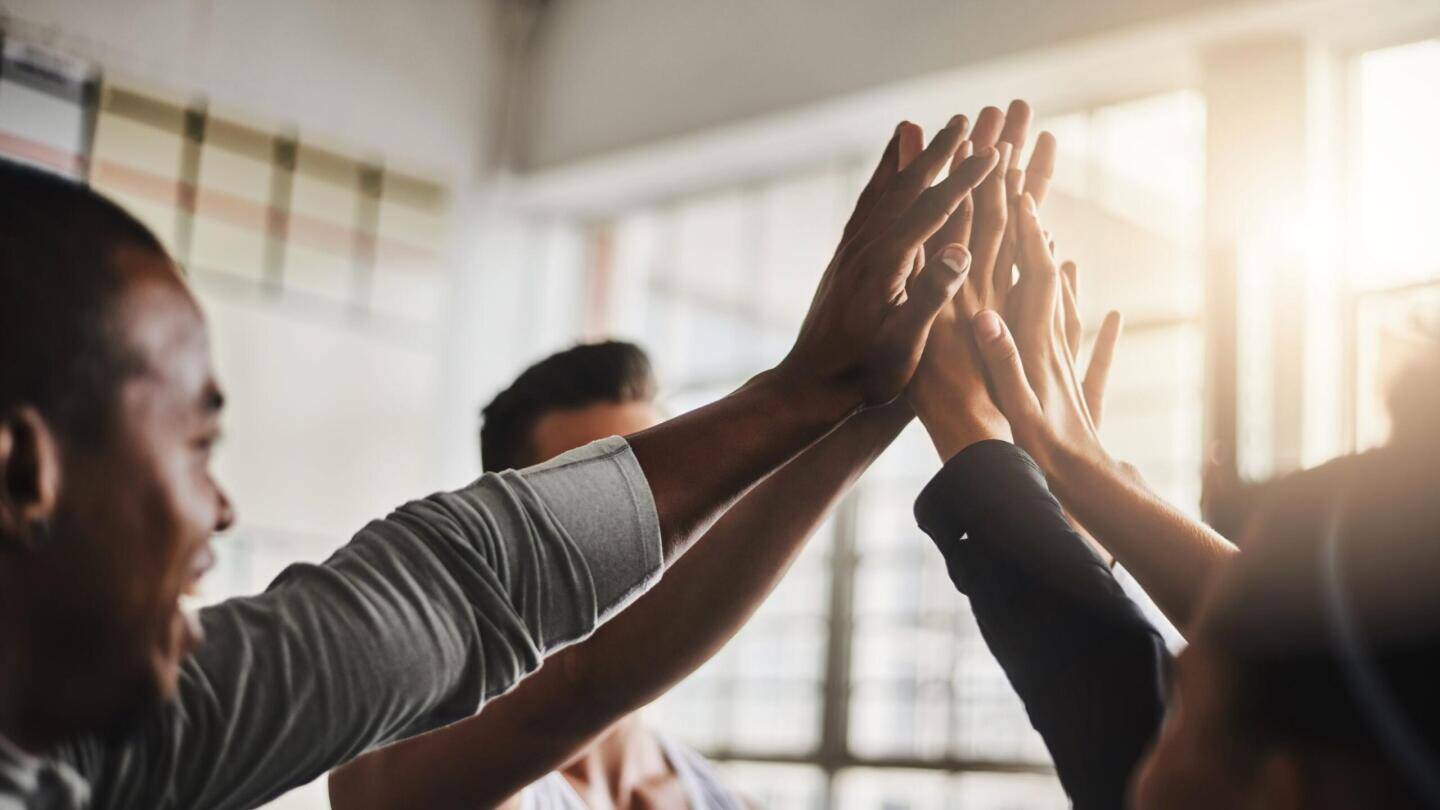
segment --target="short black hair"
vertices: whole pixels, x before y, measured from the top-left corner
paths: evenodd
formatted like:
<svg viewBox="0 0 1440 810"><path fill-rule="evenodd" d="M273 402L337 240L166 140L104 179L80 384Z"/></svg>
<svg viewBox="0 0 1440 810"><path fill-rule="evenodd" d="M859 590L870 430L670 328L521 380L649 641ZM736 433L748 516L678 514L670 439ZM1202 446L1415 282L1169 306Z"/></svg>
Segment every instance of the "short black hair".
<svg viewBox="0 0 1440 810"><path fill-rule="evenodd" d="M114 260L118 249L137 248L167 256L157 238L133 216L85 185L39 169L0 159L0 415L25 404L36 408L61 431L94 439L110 411L116 380L134 360L118 335L112 309L127 281Z"/></svg>
<svg viewBox="0 0 1440 810"><path fill-rule="evenodd" d="M527 466L544 460L534 458L532 435L535 426L544 415L555 411L576 409L603 402L616 403L653 400L658 389L649 356L634 343L613 340L579 345L551 355L529 367L482 409L480 443L482 467L487 472Z"/></svg>
<svg viewBox="0 0 1440 810"><path fill-rule="evenodd" d="M1431 448L1407 444L1384 447L1334 465L1322 476L1299 474L1293 485L1271 494L1257 519L1257 535L1222 580L1221 590L1200 630L1234 666L1236 679L1232 717L1243 737L1259 744L1319 745L1341 750L1388 777L1393 799L1376 806L1427 806L1411 758L1428 759L1422 770L1440 769L1440 704L1432 696L1440 676L1440 536L1440 471ZM1403 717L1405 742L1398 742L1383 705L1391 707Z"/></svg>

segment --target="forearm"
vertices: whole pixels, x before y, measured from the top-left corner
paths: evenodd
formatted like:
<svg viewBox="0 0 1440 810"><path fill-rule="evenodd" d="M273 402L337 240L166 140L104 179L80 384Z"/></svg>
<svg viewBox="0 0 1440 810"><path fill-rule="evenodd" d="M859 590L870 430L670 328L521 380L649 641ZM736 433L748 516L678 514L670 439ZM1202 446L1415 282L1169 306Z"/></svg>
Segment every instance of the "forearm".
<svg viewBox="0 0 1440 810"><path fill-rule="evenodd" d="M477 716L429 735L409 740L355 761L331 775L331 803L339 810L390 807L402 799L429 807L476 807L496 804L567 761L623 716L654 699L706 661L739 630L777 584L806 541L847 490L911 419L908 407L898 404L859 414L764 481L727 512L689 553L679 560L655 588L588 639L551 657L542 669Z"/></svg>
<svg viewBox="0 0 1440 810"><path fill-rule="evenodd" d="M1062 503L1131 574L1178 629L1185 629L1193 619L1201 597L1212 574L1237 550L1235 546L1204 524L1189 517L1159 497L1110 458L1059 450L1050 454L1042 466Z"/></svg>
<svg viewBox="0 0 1440 810"><path fill-rule="evenodd" d="M1047 742L1062 782L1077 808L1119 807L1132 769L1158 727L1162 713L1163 673L1168 657L1162 640L1123 592L1104 563L1071 528L1032 462L1010 444L984 441L951 459L917 499L916 516L944 556L953 582L969 599L983 636L1024 703L1033 725Z"/></svg>
<svg viewBox="0 0 1440 810"><path fill-rule="evenodd" d="M654 590L575 650L580 678L608 696L609 712L617 717L652 700L703 663L734 635L774 588L804 544L847 491L912 418L908 407L900 403L859 414L761 483L724 514L696 547L677 563Z"/></svg>
<svg viewBox="0 0 1440 810"><path fill-rule="evenodd" d="M831 391L777 368L761 374L729 396L627 438L650 486L661 529L663 555L667 564L675 560L749 489L831 431L859 407L858 398L838 390Z"/></svg>

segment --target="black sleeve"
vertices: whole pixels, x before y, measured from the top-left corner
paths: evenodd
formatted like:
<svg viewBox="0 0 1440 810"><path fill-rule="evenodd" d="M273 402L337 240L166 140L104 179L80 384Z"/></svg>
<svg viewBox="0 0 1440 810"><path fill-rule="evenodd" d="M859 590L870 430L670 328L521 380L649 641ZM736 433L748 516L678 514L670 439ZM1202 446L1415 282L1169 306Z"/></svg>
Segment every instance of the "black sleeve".
<svg viewBox="0 0 1440 810"><path fill-rule="evenodd" d="M1162 638L1123 591L1101 558L1070 526L1032 459L1009 442L987 441L970 446L952 458L922 492L915 506L917 521L940 549L953 582L971 601L982 635L1005 671L1052 756L1064 789L1079 810L1122 807L1130 775L1162 722L1169 655Z"/></svg>

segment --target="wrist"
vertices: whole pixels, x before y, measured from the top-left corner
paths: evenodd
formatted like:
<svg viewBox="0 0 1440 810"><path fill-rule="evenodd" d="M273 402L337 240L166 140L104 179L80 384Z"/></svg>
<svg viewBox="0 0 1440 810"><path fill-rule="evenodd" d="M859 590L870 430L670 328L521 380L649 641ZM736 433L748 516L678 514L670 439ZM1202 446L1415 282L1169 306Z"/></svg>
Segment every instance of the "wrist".
<svg viewBox="0 0 1440 810"><path fill-rule="evenodd" d="M836 426L861 409L863 404L861 395L848 387L823 380L796 370L783 361L776 366L758 375L746 384L745 388L754 388L786 413L828 428Z"/></svg>
<svg viewBox="0 0 1440 810"><path fill-rule="evenodd" d="M1121 464L1115 461L1099 444L1088 448L1075 448L1052 437L1037 444L1038 452L1033 452L1032 456L1045 475L1052 489L1062 501L1069 502L1075 494L1093 491L1104 480L1131 480Z"/></svg>
<svg viewBox="0 0 1440 810"><path fill-rule="evenodd" d="M991 439L1013 442L1010 426L1001 413L986 399L982 402L951 402L948 406L927 404L924 408L917 403L916 411L942 461L948 460L975 443Z"/></svg>

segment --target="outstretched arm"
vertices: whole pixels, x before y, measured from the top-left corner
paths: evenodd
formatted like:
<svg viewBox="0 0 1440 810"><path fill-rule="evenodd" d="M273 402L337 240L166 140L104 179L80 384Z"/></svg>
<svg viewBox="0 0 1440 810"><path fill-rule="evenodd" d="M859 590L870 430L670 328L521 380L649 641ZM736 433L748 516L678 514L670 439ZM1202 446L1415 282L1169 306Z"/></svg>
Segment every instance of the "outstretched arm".
<svg viewBox="0 0 1440 810"><path fill-rule="evenodd" d="M322 566L292 566L260 597L230 601L201 615L209 641L183 669L178 703L152 713L139 734L118 747L95 737L73 741L60 755L96 785L97 807L247 807L262 803L369 749L470 715L537 667L544 656L586 635L644 591L735 499L858 411L894 399L909 381L936 312L962 280L941 264L910 276L914 254L993 164L994 154L965 162L943 182L930 186L961 140L953 126L945 130L903 171L888 163L857 206L853 232L830 267L793 349L783 362L729 397L624 440L608 439L531 470L488 476L465 490L433 496L372 524Z"/></svg>
<svg viewBox="0 0 1440 810"><path fill-rule="evenodd" d="M331 802L337 810L366 810L407 806L471 808L492 806L566 762L620 718L653 700L713 656L746 622L780 580L803 545L850 486L910 420L909 407L899 403L859 414L750 492L722 517L695 548L674 565L661 583L590 638L553 656L540 671L472 718L363 756L330 775Z"/></svg>
<svg viewBox="0 0 1440 810"><path fill-rule="evenodd" d="M803 541L843 491L909 419L907 407L899 405L861 414L751 492L708 533L706 542L680 562L664 584L588 641L562 654L541 673L473 719L425 737L386 749L335 774L331 786L334 802L341 807L386 807L424 795L426 806L469 806L497 802L560 764L617 719L656 696L703 662L737 630L777 581ZM925 191L957 146L964 128L961 118L918 155L922 135L912 124L899 126L843 234L835 260L826 272L791 361L802 362L801 369L824 368L826 360L805 357L817 347L806 345L806 336L835 327L826 301L860 281L846 262L871 235L896 227L894 212L938 191ZM909 278L921 242L935 227L912 227L911 243L879 260L910 302L935 309L952 293L962 274L943 265ZM716 442L651 454L652 464L676 464L673 456L686 452L702 456L687 463L694 476L714 473L709 460L735 454L737 443L750 442L764 421L789 417L789 413L751 412L757 423L729 424L704 439ZM992 161L983 159L959 167L947 184L975 183ZM883 361L913 368L919 349L916 344ZM947 196L929 215L937 226L959 202ZM774 381L763 374L734 396L753 394ZM639 455L652 430L631 439ZM495 751L496 739L506 740L506 751Z"/></svg>

